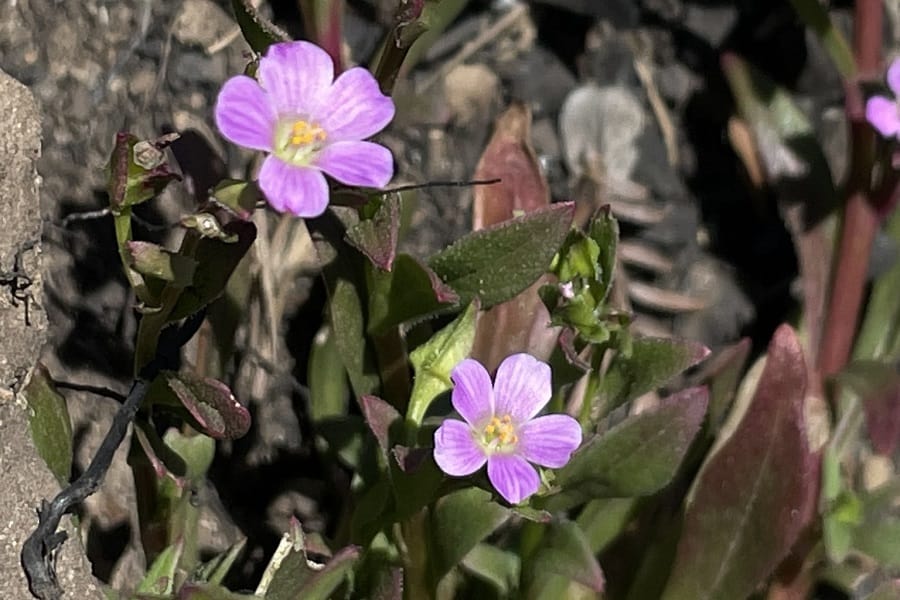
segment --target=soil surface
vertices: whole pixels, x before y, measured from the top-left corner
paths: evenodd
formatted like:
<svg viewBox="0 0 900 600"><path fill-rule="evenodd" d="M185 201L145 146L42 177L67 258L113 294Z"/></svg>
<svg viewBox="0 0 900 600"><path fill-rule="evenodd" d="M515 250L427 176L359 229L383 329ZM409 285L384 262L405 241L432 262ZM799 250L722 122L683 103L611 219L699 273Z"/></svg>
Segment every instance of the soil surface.
<svg viewBox="0 0 900 600"><path fill-rule="evenodd" d="M791 291L797 264L789 237L767 192L752 193L726 134L733 105L718 64L723 51L736 51L793 92L814 117L836 174L844 172L840 154L844 133L839 78L817 43L803 32L788 3L633 0L473 1L397 89L398 119L382 137L397 159L397 182L457 181L470 179L495 118L511 99L523 100L533 113L533 143L556 201L575 197L585 155L599 157L605 187L593 202L612 203L623 229L623 273L640 332L693 338L717 348L746 335L762 343L797 303ZM247 176L250 156L224 143L212 126L211 108L220 84L246 66L248 48L238 35L226 1L11 0L0 7L0 68L29 87L40 107L43 151L36 165L42 179L40 212L43 222L43 306L49 319L49 342L42 358L55 379L127 391L136 324L133 302L119 268L111 217L90 215L106 205L104 170L116 131L126 129L145 139L173 130L183 134L172 150L186 179L155 202L138 208L137 237L163 242L155 225L173 223L222 176ZM314 274L312 250L302 228L270 213L256 217L261 233L249 271L261 289L277 281L276 297L256 296L239 337L241 354L227 380L254 413L254 426L248 438L223 446L201 500L206 510L203 547L218 552L242 536L249 537L245 571L234 574L233 586L250 587L292 514L309 529L327 531L334 522L327 491L342 474L325 471L316 463L315 445L304 419L305 350L322 320L323 292ZM134 540L133 488L122 448L103 487L84 507L81 531L97 578L117 586L132 587L144 559ZM405 250L424 256L460 236L470 228L471 189L440 186L420 192ZM347 55L351 63L367 64L390 23L390 1L348 0ZM85 468L107 427L116 403L81 392L67 392L76 438L76 474ZM303 35L294 2L274 1L261 7L292 35ZM0 236L0 270L10 268L10 245ZM846 27L849 11L836 2L832 16ZM272 245L287 238L291 246Z"/></svg>

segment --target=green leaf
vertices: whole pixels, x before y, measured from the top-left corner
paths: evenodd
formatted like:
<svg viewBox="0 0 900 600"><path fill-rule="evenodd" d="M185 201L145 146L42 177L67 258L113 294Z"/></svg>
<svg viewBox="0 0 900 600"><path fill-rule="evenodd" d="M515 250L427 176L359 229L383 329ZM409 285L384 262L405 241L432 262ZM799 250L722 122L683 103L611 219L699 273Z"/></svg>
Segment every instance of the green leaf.
<svg viewBox="0 0 900 600"><path fill-rule="evenodd" d="M23 393L30 409L29 426L38 453L62 486L66 485L70 479L73 456L72 427L65 399L57 392L47 370L42 364L38 363L32 372L30 380Z"/></svg>
<svg viewBox="0 0 900 600"><path fill-rule="evenodd" d="M698 343L672 339L643 337L633 339L630 356L620 352L613 359L600 384L598 403L601 415L621 405L663 385L680 373L703 360L710 353L706 347Z"/></svg>
<svg viewBox="0 0 900 600"><path fill-rule="evenodd" d="M260 15L254 7L250 0L232 0L232 6L237 22L246 41L255 52L263 54L271 44L290 40L290 36L271 22Z"/></svg>
<svg viewBox="0 0 900 600"><path fill-rule="evenodd" d="M347 384L346 372L342 364L335 337L330 325L324 324L313 339L307 373L309 388L309 407L310 417L314 424L326 419L346 414L349 395L349 388Z"/></svg>
<svg viewBox="0 0 900 600"><path fill-rule="evenodd" d="M608 498L592 500L586 504L579 514L576 521L584 533L592 550L595 554L601 552L624 531L636 509L638 502L637 498Z"/></svg>
<svg viewBox="0 0 900 600"><path fill-rule="evenodd" d="M377 393L381 382L370 341L366 338L366 304L363 300L368 297L363 270L350 247L345 240L345 232L355 213L347 209L332 208L320 217L307 222L320 262L323 266L323 275L328 292L328 312L336 346L356 396Z"/></svg>
<svg viewBox="0 0 900 600"><path fill-rule="evenodd" d="M232 274L249 249L256 237L256 226L250 221L234 220L221 227L222 235L227 237L236 236L233 242L224 241L216 236L203 238L199 240L193 257L197 265L192 284L185 288L179 296L168 318L170 322L182 319L198 311L221 295Z"/></svg>
<svg viewBox="0 0 900 600"><path fill-rule="evenodd" d="M744 338L738 343L723 349L713 358L706 362L703 368L704 372L702 382L708 386L710 391L709 414L710 433L715 434L719 429L732 406L751 347L751 342L749 338Z"/></svg>
<svg viewBox="0 0 900 600"><path fill-rule="evenodd" d="M400 224L400 196L396 194L390 194L376 198L377 208L371 218L361 220L355 225L348 228L346 232L347 242L366 256L375 267L384 271L391 271L396 254Z"/></svg>
<svg viewBox="0 0 900 600"><path fill-rule="evenodd" d="M240 218L246 220L250 218L257 205L263 198L256 182L230 179L224 179L212 189L211 195L218 201L229 208Z"/></svg>
<svg viewBox="0 0 900 600"><path fill-rule="evenodd" d="M478 298L485 309L511 298L529 286L546 272L570 228L574 214L574 203L557 204L467 235L429 259L429 265L443 281L459 294L462 304Z"/></svg>
<svg viewBox="0 0 900 600"><path fill-rule="evenodd" d="M900 568L900 515L897 508L900 503L900 480L894 480L863 495L861 499L861 505L863 517L853 534L853 549L877 560L881 567L888 569Z"/></svg>
<svg viewBox="0 0 900 600"><path fill-rule="evenodd" d="M360 549L352 545L342 549L324 563L313 561L307 553L307 544L299 524L295 520L290 531L284 535L264 575L257 591L257 595L264 594L265 600L327 600L331 595L344 581L360 557Z"/></svg>
<svg viewBox="0 0 900 600"><path fill-rule="evenodd" d="M250 415L246 408L237 401L229 388L221 382L187 371L180 372L162 371L152 385L148 398L162 407L182 405L192 418L193 424L197 429L216 439L236 439L246 434L250 426Z"/></svg>
<svg viewBox="0 0 900 600"><path fill-rule="evenodd" d="M815 33L829 54L834 64L843 77L849 81L856 76L856 64L851 48L841 32L830 19L826 7L817 0L790 0L794 9L803 22Z"/></svg>
<svg viewBox="0 0 900 600"><path fill-rule="evenodd" d="M502 525L509 518L510 510L492 501L492 494L479 488L470 487L448 494L437 501L431 515L431 529L433 545L433 554L429 557L433 562L433 573L435 582L459 564L468 553L480 542Z"/></svg>
<svg viewBox="0 0 900 600"><path fill-rule="evenodd" d="M154 243L135 241L126 242L126 249L130 258L130 264L138 273L171 283L178 287L185 287L192 282L197 262L192 258L171 252Z"/></svg>
<svg viewBox="0 0 900 600"><path fill-rule="evenodd" d="M672 480L701 425L706 413L708 397L706 388L690 388L662 400L657 408L630 417L606 432L592 437L574 454L570 462L556 473L555 483L562 491L546 500L549 509L556 510L595 498L646 496L659 491Z"/></svg>
<svg viewBox="0 0 900 600"><path fill-rule="evenodd" d="M183 542L179 541L163 550L155 560L148 570L146 575L136 589L136 593L168 595L174 592L175 574L183 549Z"/></svg>
<svg viewBox="0 0 900 600"><path fill-rule="evenodd" d="M243 538L234 544L226 551L217 555L201 565L196 569L192 578L196 582L206 582L212 584L220 584L246 546L247 539Z"/></svg>
<svg viewBox="0 0 900 600"><path fill-rule="evenodd" d="M204 435L197 435L192 433L183 433L175 428L169 428L162 437L166 446L177 454L183 461L185 466L184 477L191 481L202 481L206 475L214 459L216 446L214 439Z"/></svg>
<svg viewBox="0 0 900 600"><path fill-rule="evenodd" d="M381 333L409 321L414 321L434 315L458 303L460 297L430 269L415 258L405 254L401 254L396 257L391 272L378 271L374 272L369 301L369 332L374 334Z"/></svg>
<svg viewBox="0 0 900 600"><path fill-rule="evenodd" d="M689 497L672 573L662 598L666 600L697 600L747 597L763 583L794 545L815 514L819 476L819 461L808 445L804 411L808 375L799 341L791 328L785 324L776 331L770 344L765 365L750 403L743 415L733 413L732 420L738 423L722 430L732 433L707 460L697 477Z"/></svg>
<svg viewBox="0 0 900 600"><path fill-rule="evenodd" d="M862 520L862 507L858 497L854 494L841 474L841 465L833 447L828 444L823 454L821 503L823 507L822 524L823 542L829 559L836 564L843 562L852 548L854 530L858 527Z"/></svg>
<svg viewBox="0 0 900 600"><path fill-rule="evenodd" d="M478 543L463 559L461 565L465 571L486 582L492 586L500 597L512 597L517 587L520 578L521 562L518 554L486 543Z"/></svg>
<svg viewBox="0 0 900 600"><path fill-rule="evenodd" d="M567 581L575 581L598 593L603 593L605 585L604 576L585 535L575 522L560 520L549 524L539 547L529 562L531 566L526 572L527 589L526 598L559 598L558 592L548 594L549 588L554 585L553 578L548 578L544 574L552 574L560 576Z"/></svg>
<svg viewBox="0 0 900 600"><path fill-rule="evenodd" d="M900 261L895 261L892 267L878 278L873 287L865 315L853 353L854 359L900 359L900 302L896 302L900 295ZM894 210L886 224L885 231L895 245L900 244L900 210Z"/></svg>
<svg viewBox="0 0 900 600"><path fill-rule="evenodd" d="M438 395L451 389L450 373L455 366L470 354L474 338L475 328L476 307L473 303L451 323L437 333L427 342L410 353L410 360L415 371L415 378L407 415L407 420L416 424L420 424L429 406Z"/></svg>
<svg viewBox="0 0 900 600"><path fill-rule="evenodd" d="M840 382L845 386L844 391L857 395L863 404L866 420L867 431L874 450L879 454L890 457L900 442L900 379L896 360L853 360L838 376Z"/></svg>

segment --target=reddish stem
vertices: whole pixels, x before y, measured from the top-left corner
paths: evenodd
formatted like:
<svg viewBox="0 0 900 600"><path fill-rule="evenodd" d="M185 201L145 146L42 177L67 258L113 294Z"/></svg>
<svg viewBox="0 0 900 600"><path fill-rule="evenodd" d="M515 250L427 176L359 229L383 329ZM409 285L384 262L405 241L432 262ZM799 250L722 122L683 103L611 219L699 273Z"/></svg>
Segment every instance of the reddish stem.
<svg viewBox="0 0 900 600"><path fill-rule="evenodd" d="M819 370L824 378L839 372L849 359L857 327L865 286L871 247L877 230L877 216L871 201L870 177L873 160L874 133L865 121L863 97L857 82L853 80L846 85L846 110L851 126L851 165L839 251L831 286L831 291L821 351L819 357ZM854 38L854 52L860 79L876 77L880 63L883 13L881 0L857 0L855 7Z"/></svg>

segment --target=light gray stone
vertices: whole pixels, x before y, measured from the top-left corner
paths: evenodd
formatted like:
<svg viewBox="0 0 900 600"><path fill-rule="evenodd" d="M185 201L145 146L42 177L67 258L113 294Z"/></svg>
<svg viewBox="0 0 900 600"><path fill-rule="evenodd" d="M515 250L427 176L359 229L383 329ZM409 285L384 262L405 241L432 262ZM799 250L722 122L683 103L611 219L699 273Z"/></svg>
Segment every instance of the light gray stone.
<svg viewBox="0 0 900 600"><path fill-rule="evenodd" d="M35 164L40 152L40 117L34 98L25 86L0 70L0 241L0 272L12 269L16 251L25 243L35 242L35 246L23 254L23 270L33 279L26 291L32 294L27 323L23 300L12 301L9 286L0 286L0 433L0 575L0 598L14 600L31 598L19 558L23 543L37 525L36 510L42 499L51 499L59 490L59 485L36 451L29 429L27 410L16 393L34 365L47 334L47 322L41 304L40 251L41 221L38 192L39 182ZM76 531L67 517L62 524L70 536L57 555L55 563L59 582L66 593L64 598L90 599L103 597L93 578Z"/></svg>

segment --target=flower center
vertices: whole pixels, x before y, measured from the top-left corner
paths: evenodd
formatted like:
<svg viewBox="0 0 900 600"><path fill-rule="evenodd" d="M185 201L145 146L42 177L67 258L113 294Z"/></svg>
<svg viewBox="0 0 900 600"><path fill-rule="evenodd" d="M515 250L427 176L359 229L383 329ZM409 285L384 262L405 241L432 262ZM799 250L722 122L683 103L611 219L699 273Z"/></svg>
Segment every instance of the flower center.
<svg viewBox="0 0 900 600"><path fill-rule="evenodd" d="M484 435L484 442L490 449L498 449L515 445L518 441L518 437L515 432L515 427L512 422L510 415L505 415L501 418L494 416L486 426L483 431Z"/></svg>
<svg viewBox="0 0 900 600"><path fill-rule="evenodd" d="M286 162L294 165L303 166L309 165L325 143L328 137L327 132L318 124L309 118L293 116L279 121L275 128L274 154Z"/></svg>
<svg viewBox="0 0 900 600"><path fill-rule="evenodd" d="M323 142L327 139L327 134L320 126L315 123L311 123L301 119L294 122L291 130L290 145L298 147L308 146L316 142Z"/></svg>

